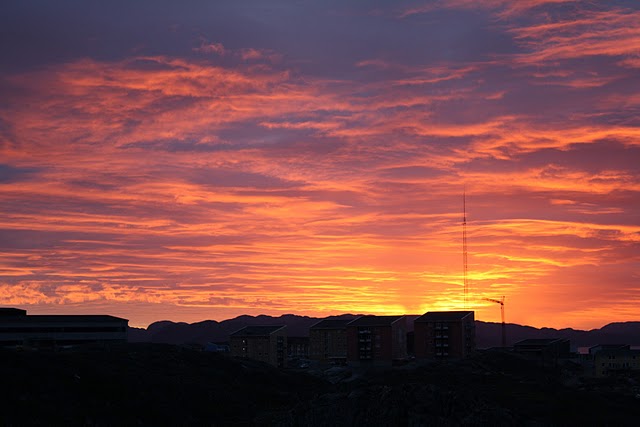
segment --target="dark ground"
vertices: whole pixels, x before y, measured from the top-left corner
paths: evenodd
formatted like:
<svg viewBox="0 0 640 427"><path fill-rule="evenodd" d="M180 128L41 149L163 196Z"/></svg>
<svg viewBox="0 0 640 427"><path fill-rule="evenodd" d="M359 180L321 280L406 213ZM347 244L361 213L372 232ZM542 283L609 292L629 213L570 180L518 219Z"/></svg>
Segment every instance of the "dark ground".
<svg viewBox="0 0 640 427"><path fill-rule="evenodd" d="M259 363L167 345L149 344L130 344L114 347L51 351L0 351L0 424L5 425L153 425L171 425L384 426L388 425L429 426L487 426L640 425L640 391L638 379L598 380L583 378L580 366L566 362L561 368L541 368L512 354L485 353L461 362L442 364L413 364L388 369L352 370L347 368L280 370Z"/></svg>

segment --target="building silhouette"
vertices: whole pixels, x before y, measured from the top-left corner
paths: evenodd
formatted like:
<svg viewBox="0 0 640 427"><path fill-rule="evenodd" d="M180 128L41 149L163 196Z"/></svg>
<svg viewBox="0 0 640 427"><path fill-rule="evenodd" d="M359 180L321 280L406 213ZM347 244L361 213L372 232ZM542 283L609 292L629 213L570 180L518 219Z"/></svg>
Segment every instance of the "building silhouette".
<svg viewBox="0 0 640 427"><path fill-rule="evenodd" d="M407 355L406 334L406 317L402 316L362 316L353 320L346 325L347 341L347 361L352 365L365 364L376 364L381 365L392 364L394 360L406 359Z"/></svg>
<svg viewBox="0 0 640 427"><path fill-rule="evenodd" d="M347 356L347 335L346 326L354 319L323 319L311 326L309 330L310 348L310 358L315 360L328 361L338 363L342 363L346 362Z"/></svg>
<svg viewBox="0 0 640 427"><path fill-rule="evenodd" d="M544 366L553 366L557 365L559 359L568 358L570 353L570 340L562 338L549 338L543 339L538 338L534 339L526 339L518 342L513 345L514 352L522 355Z"/></svg>
<svg viewBox="0 0 640 427"><path fill-rule="evenodd" d="M251 359L265 362L277 367L285 367L287 360L287 340L286 325L274 325L272 326L247 326L235 332L230 335L230 351L232 356Z"/></svg>
<svg viewBox="0 0 640 427"><path fill-rule="evenodd" d="M128 320L108 315L28 315L26 310L11 308L0 308L0 346L6 347L13 346L50 347L85 344L90 343L106 343L127 342Z"/></svg>
<svg viewBox="0 0 640 427"><path fill-rule="evenodd" d="M414 351L417 359L458 359L468 357L474 352L476 347L475 338L475 323L473 311L445 311L441 312L428 312L414 320Z"/></svg>
<svg viewBox="0 0 640 427"><path fill-rule="evenodd" d="M593 356L595 373L595 377L612 377L626 375L635 372L640 372L640 350L636 349L631 349L630 345L614 344L596 345L589 349L589 354Z"/></svg>

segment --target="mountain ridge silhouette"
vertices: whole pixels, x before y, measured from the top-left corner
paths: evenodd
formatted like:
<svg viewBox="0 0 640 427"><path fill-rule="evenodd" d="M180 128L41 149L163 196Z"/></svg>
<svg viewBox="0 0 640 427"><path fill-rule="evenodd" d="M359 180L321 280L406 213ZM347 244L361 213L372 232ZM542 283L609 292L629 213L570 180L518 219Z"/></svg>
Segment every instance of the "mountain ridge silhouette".
<svg viewBox="0 0 640 427"><path fill-rule="evenodd" d="M232 333L246 326L282 324L287 326L288 336L308 336L310 326L324 318L288 314L276 317L265 315L252 316L244 315L222 321L208 320L193 323L177 322L162 320L151 324L146 328L129 327L129 341L175 344L218 342L226 342ZM630 321L628 322L614 322L597 329L583 330L568 328L557 329L545 327L539 328L509 323L507 325L507 344L512 345L516 342L530 338L565 338L570 340L572 347L586 347L601 344L628 344L640 347L640 321ZM501 323L476 320L476 340L478 349L500 346ZM327 317L330 318L356 318L353 313ZM412 330L411 324L408 330Z"/></svg>

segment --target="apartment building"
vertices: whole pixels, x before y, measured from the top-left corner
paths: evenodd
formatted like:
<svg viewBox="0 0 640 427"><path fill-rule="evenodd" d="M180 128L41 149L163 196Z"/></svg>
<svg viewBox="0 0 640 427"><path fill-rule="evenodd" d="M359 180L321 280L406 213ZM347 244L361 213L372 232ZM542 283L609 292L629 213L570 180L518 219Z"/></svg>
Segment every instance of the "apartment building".
<svg viewBox="0 0 640 427"><path fill-rule="evenodd" d="M272 326L247 326L235 332L230 335L230 351L232 356L251 359L265 362L277 367L286 367L287 355L287 340L286 325L274 325Z"/></svg>
<svg viewBox="0 0 640 427"><path fill-rule="evenodd" d="M437 312L431 311L417 318L414 322L414 351L417 359L458 359L467 357L475 351L475 323L473 311L445 311Z"/></svg>
<svg viewBox="0 0 640 427"><path fill-rule="evenodd" d="M405 316L362 316L346 324L347 340L347 361L351 364L392 364L394 360L401 360L407 357L406 335L407 331Z"/></svg>
<svg viewBox="0 0 640 427"><path fill-rule="evenodd" d="M310 350L310 358L316 360L338 363L346 362L347 356L347 335L346 326L354 319L323 319L311 326L309 330Z"/></svg>

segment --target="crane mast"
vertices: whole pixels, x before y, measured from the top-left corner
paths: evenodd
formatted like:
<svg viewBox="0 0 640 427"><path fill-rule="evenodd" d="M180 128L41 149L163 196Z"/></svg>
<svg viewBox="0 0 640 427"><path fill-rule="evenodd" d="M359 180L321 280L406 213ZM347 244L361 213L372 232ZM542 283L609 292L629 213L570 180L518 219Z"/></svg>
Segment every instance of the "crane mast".
<svg viewBox="0 0 640 427"><path fill-rule="evenodd" d="M484 300L500 304L501 310L501 327L502 343L502 347L505 348L506 346L506 327L504 309L504 302L505 298L503 295L500 300L489 298L484 298Z"/></svg>

